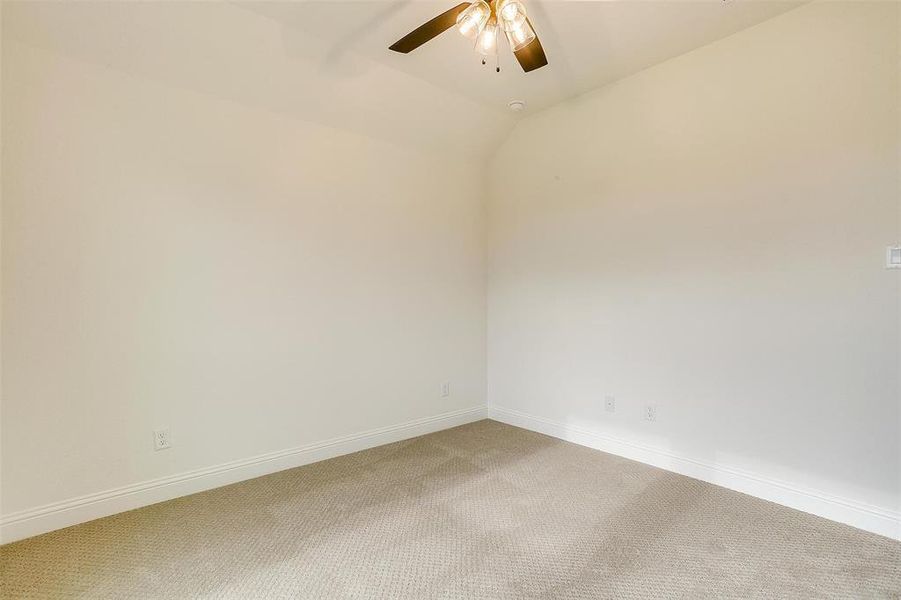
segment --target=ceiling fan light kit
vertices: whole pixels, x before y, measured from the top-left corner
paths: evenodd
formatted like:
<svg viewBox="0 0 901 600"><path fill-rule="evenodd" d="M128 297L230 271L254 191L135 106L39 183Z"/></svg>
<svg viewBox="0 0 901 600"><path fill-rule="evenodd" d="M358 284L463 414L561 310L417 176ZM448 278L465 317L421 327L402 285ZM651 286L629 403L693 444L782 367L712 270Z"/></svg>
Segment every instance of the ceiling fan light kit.
<svg viewBox="0 0 901 600"><path fill-rule="evenodd" d="M482 64L486 64L488 57L497 57L499 31L502 30L519 64L526 73L548 64L547 58L529 19L524 5L518 0L475 0L471 2L465 2L434 18L405 36L389 47L390 50L406 54L422 45L453 26L465 37L475 40L475 49L482 58Z"/></svg>

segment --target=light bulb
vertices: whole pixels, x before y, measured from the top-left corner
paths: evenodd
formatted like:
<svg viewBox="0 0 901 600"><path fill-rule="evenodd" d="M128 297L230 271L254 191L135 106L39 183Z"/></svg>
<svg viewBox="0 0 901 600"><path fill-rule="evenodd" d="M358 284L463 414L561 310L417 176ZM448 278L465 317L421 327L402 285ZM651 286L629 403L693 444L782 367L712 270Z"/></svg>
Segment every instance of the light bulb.
<svg viewBox="0 0 901 600"><path fill-rule="evenodd" d="M475 0L463 11L458 15L456 23L457 27L461 34L468 38L473 39L479 35L485 26L489 19L491 12L489 5L483 0Z"/></svg>
<svg viewBox="0 0 901 600"><path fill-rule="evenodd" d="M536 37L534 31L526 19L520 26L509 31L505 31L505 35L514 53L515 52L529 45Z"/></svg>
<svg viewBox="0 0 901 600"><path fill-rule="evenodd" d="M522 3L517 0L500 0L497 5L496 9L500 23L505 32L514 30L522 26L526 19L526 12Z"/></svg>
<svg viewBox="0 0 901 600"><path fill-rule="evenodd" d="M493 18L489 20L480 33L476 43L477 51L483 56L495 55L497 52L497 22Z"/></svg>

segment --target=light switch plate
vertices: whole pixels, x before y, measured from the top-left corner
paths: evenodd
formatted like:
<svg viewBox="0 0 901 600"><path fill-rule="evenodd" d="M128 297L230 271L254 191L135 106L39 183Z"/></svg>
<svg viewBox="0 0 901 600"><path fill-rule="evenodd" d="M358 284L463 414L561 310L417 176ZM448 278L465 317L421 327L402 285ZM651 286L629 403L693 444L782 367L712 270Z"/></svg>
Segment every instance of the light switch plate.
<svg viewBox="0 0 901 600"><path fill-rule="evenodd" d="M901 269L901 245L897 246L890 246L886 248L886 269Z"/></svg>

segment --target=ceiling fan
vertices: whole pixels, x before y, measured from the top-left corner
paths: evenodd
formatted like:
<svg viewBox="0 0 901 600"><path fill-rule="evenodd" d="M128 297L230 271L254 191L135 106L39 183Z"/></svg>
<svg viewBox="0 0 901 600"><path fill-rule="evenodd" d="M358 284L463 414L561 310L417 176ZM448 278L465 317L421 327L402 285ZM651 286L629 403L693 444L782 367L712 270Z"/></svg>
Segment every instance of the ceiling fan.
<svg viewBox="0 0 901 600"><path fill-rule="evenodd" d="M411 32L390 46L391 51L407 54L455 25L465 37L475 40L475 48L482 57L482 65L491 57L497 58L499 30L502 30L517 60L525 72L533 71L548 64L547 58L522 4L519 0L477 0L470 2L464 2L432 19ZM500 67L496 64L496 70L500 72Z"/></svg>

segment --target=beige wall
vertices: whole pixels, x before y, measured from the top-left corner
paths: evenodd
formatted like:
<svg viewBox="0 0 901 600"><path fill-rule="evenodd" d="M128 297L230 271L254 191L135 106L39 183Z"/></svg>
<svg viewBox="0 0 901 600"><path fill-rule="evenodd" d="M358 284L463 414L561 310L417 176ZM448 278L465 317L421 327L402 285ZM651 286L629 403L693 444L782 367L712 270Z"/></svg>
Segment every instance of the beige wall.
<svg viewBox="0 0 901 600"><path fill-rule="evenodd" d="M483 226L480 170L475 163L401 146L161 84L5 39L3 50L3 295L2 512L6 514L107 489L483 404L485 372ZM152 429L169 425L176 445L160 453L152 450ZM451 397L439 398L440 382L451 381Z"/></svg>
<svg viewBox="0 0 901 600"><path fill-rule="evenodd" d="M486 367L483 158L510 123L411 78L372 66L357 86L328 78L320 65L285 57L276 25L221 3L55 5L18 3L12 27L5 4L3 41L2 402L0 409L0 512L4 516L59 501L483 403ZM883 267L884 247L901 239L899 11L894 3L812 4L529 118L498 149L489 180L488 374L493 407L508 408L682 457L891 511L899 508L901 281ZM176 445L163 453L151 451L151 430L171 426ZM196 19L216 19L200 44L189 24ZM229 67L252 75L253 86L236 86ZM146 52L162 31L172 35L159 52ZM640 419L647 403L657 407L655 423ZM605 395L616 396L616 413L603 412ZM452 381L452 397L439 398L438 384ZM437 114L446 120L441 128L419 126ZM428 98L415 107L386 100Z"/></svg>
<svg viewBox="0 0 901 600"><path fill-rule="evenodd" d="M728 470L732 469L888 511L899 509L899 272L885 269L885 246L899 242L898 4L824 2L806 6L524 120L501 147L494 163L490 197L489 400L493 408L506 408ZM616 396L616 413L604 412L604 395ZM655 423L641 418L648 403L658 409Z"/></svg>

